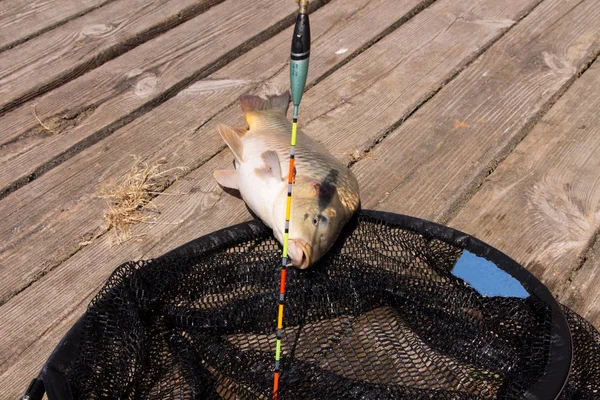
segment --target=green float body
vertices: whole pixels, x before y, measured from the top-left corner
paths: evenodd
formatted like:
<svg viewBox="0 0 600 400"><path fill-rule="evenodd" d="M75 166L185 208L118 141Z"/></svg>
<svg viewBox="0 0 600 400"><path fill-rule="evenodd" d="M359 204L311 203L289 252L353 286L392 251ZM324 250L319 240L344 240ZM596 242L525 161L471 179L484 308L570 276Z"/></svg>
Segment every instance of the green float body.
<svg viewBox="0 0 600 400"><path fill-rule="evenodd" d="M292 101L295 107L299 106L304 90L307 78L309 63L309 59L307 58L303 60L290 60L290 77L291 85Z"/></svg>

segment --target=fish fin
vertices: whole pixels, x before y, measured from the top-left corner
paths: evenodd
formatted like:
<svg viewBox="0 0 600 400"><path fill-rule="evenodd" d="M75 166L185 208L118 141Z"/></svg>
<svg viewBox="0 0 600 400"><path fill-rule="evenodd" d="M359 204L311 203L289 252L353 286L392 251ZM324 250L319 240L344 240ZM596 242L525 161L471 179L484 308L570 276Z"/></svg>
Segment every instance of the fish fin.
<svg viewBox="0 0 600 400"><path fill-rule="evenodd" d="M225 170L216 170L212 173L214 177L221 186L228 188L235 189L239 190L238 177L235 171Z"/></svg>
<svg viewBox="0 0 600 400"><path fill-rule="evenodd" d="M268 97L269 105L269 109L277 110L281 111L283 115L286 115L289 107L290 101L290 92L287 90L282 93L278 95Z"/></svg>
<svg viewBox="0 0 600 400"><path fill-rule="evenodd" d="M278 154L274 151L270 150L265 152L261 154L261 158L262 158L265 164L263 168L259 168L256 172L265 177L274 177L275 179L282 180L283 178L279 158Z"/></svg>
<svg viewBox="0 0 600 400"><path fill-rule="evenodd" d="M267 105L268 101L258 96L246 94L239 97L239 99L242 110L245 114L260 111L267 109Z"/></svg>
<svg viewBox="0 0 600 400"><path fill-rule="evenodd" d="M245 128L235 128L231 127L231 130L235 132L238 136L242 137L246 136L244 135L249 131Z"/></svg>
<svg viewBox="0 0 600 400"><path fill-rule="evenodd" d="M289 106L290 94L288 90L279 95L273 96L269 96L265 99L255 95L242 95L240 98L240 105L246 117L246 120L251 129L255 126L255 119L256 113L265 111L274 110L280 112L285 117Z"/></svg>
<svg viewBox="0 0 600 400"><path fill-rule="evenodd" d="M225 125L219 123L218 130L221 136L231 150L238 161L243 162L243 145L241 141L240 136L235 130L235 129Z"/></svg>

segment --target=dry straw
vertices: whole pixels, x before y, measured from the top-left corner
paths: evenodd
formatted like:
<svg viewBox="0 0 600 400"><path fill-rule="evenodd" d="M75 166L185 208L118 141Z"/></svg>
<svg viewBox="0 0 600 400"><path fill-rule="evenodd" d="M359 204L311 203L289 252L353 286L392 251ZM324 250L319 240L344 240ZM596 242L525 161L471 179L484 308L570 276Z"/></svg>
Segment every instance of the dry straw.
<svg viewBox="0 0 600 400"><path fill-rule="evenodd" d="M108 207L104 215L108 230L113 229L111 244L119 244L131 238L131 226L141 222L146 222L159 211L149 202L160 193L168 184L177 178L176 171L185 171L186 167L179 167L163 170L166 160L162 159L150 164L143 162L139 156L134 156L134 163L130 170L119 182L104 186L101 190L101 197L105 199Z"/></svg>

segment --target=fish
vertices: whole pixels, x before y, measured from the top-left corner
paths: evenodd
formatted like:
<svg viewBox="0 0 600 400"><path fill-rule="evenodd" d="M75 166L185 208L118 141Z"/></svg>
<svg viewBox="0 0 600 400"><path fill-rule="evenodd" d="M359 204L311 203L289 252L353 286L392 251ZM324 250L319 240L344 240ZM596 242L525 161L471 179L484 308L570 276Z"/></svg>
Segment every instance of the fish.
<svg viewBox="0 0 600 400"><path fill-rule="evenodd" d="M248 127L234 128L222 124L218 125L218 131L234 156L234 170L215 170L213 176L222 187L237 190L248 207L272 230L276 239L283 244L285 224L291 135L292 125L287 117L290 95L288 90L280 94L264 98L253 95L242 95L239 99ZM320 144L298 129L296 143L289 230L288 256L293 266L303 270L315 264L332 246L340 235L342 229L360 207L359 183L350 169L331 154Z"/></svg>

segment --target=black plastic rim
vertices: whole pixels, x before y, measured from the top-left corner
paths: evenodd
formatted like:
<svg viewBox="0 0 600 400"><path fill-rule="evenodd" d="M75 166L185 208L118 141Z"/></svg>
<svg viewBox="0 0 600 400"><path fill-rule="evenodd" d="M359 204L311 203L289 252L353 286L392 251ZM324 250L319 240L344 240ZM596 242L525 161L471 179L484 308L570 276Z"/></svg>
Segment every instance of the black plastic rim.
<svg viewBox="0 0 600 400"><path fill-rule="evenodd" d="M360 210L358 217L381 222L414 232L430 239L437 239L459 247L488 260L519 281L528 292L537 296L551 307L552 313L551 339L548 363L546 373L537 383L526 392L523 398L545 400L558 398L567 381L573 357L570 328L559 305L546 287L528 271L508 256L487 244L463 232L429 221L404 215L371 210ZM41 400L45 391L50 399L73 399L72 394L62 372L76 356L83 327L83 316L67 333L53 351L38 375L31 383L21 400ZM244 237L263 235L271 231L259 221L255 220L231 226L201 237L174 249L159 258L177 257L190 252L190 243L203 252L211 251ZM352 232L357 217L345 231Z"/></svg>

